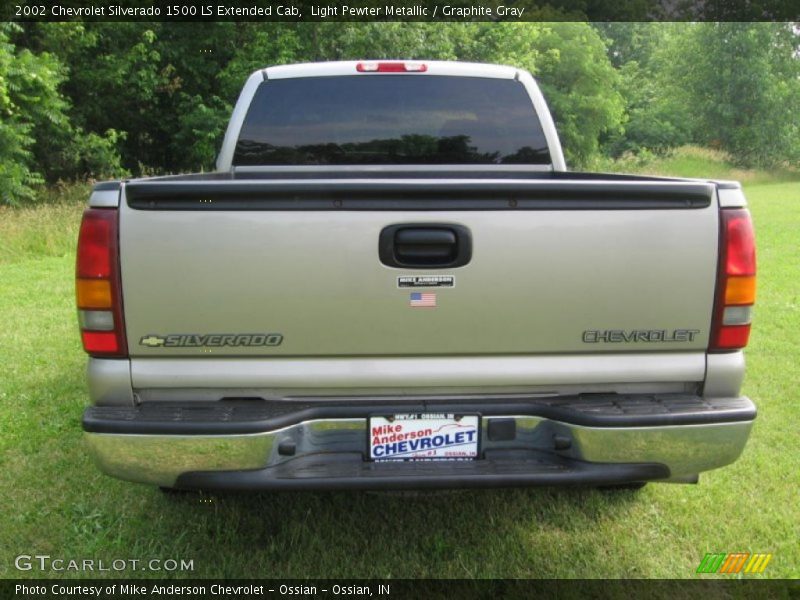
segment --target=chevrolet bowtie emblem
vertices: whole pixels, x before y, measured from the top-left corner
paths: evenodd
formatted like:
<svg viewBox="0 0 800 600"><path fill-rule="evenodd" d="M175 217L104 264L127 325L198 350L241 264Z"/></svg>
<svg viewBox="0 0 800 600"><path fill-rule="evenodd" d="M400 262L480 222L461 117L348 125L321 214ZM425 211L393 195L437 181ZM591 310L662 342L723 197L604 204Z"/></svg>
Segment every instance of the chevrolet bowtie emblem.
<svg viewBox="0 0 800 600"><path fill-rule="evenodd" d="M144 346L154 347L163 346L165 342L165 338L163 338L153 335L149 335L141 338L140 345L146 345Z"/></svg>

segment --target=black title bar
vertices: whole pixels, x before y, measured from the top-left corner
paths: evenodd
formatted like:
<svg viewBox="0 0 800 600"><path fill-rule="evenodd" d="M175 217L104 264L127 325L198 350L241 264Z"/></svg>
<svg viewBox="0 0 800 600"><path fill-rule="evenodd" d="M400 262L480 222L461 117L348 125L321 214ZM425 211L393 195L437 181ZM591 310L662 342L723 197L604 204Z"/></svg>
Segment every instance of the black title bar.
<svg viewBox="0 0 800 600"><path fill-rule="evenodd" d="M158 598L162 599L189 598L196 600L247 600L255 598L307 598L322 599L349 598L373 598L379 600L462 598L625 598L645 596L688 598L692 597L753 599L770 598L795 598L800 590L800 582L789 580L718 580L703 579L699 576L689 580L499 580L495 579L465 580L429 579L425 580L351 579L310 579L298 580L258 579L236 580L173 579L167 580L124 580L120 579L0 580L0 597L9 600L56 600Z"/></svg>
<svg viewBox="0 0 800 600"><path fill-rule="evenodd" d="M330 0L246 0L242 2L235 0L185 1L166 2L150 0L57 0L53 1L12 0L2 3L0 19L6 21L160 21L164 22L209 21L315 22L334 21L370 22L389 21L452 22L485 21L510 22L561 21L764 21L800 21L800 3L794 0L636 0L628 2L597 2L590 0L493 0L428 2L408 0L376 0L345 2Z"/></svg>

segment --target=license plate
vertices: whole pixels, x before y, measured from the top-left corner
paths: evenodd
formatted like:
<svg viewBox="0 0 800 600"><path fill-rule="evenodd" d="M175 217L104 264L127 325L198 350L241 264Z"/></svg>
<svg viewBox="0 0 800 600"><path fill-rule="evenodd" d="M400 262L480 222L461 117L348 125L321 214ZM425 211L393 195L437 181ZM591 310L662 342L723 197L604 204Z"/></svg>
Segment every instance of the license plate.
<svg viewBox="0 0 800 600"><path fill-rule="evenodd" d="M400 460L472 460L479 455L480 417L476 415L434 414L396 414L385 416L371 416L368 421L368 437L369 459L375 461Z"/></svg>

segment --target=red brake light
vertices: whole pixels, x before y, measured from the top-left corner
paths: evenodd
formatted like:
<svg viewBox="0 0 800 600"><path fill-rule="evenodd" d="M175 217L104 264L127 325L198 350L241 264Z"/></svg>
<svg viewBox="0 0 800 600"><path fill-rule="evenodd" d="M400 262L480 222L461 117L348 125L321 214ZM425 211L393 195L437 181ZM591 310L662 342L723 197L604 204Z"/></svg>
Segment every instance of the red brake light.
<svg viewBox="0 0 800 600"><path fill-rule="evenodd" d="M754 232L748 210L725 210L722 215L730 214L723 219L726 230L727 244L726 273L733 276L754 275L756 267L755 258L755 247Z"/></svg>
<svg viewBox="0 0 800 600"><path fill-rule="evenodd" d="M427 66L425 63L413 62L401 62L394 61L390 62L360 62L355 66L358 72L400 73L407 72L423 72L427 71Z"/></svg>
<svg viewBox="0 0 800 600"><path fill-rule="evenodd" d="M91 354L101 354L116 353L119 348L116 334L113 332L91 332L83 331L82 338L84 349Z"/></svg>
<svg viewBox="0 0 800 600"><path fill-rule="evenodd" d="M751 217L748 209L722 209L721 216L719 262L717 277L717 286L709 352L723 352L737 350L745 347L749 341L751 308L755 300L756 273L755 240Z"/></svg>
<svg viewBox="0 0 800 600"><path fill-rule="evenodd" d="M718 349L736 349L743 348L747 345L751 327L749 323L745 325L729 326L721 326L717 340L717 345Z"/></svg>
<svg viewBox="0 0 800 600"><path fill-rule="evenodd" d="M79 235L76 266L76 294L81 332L84 350L92 356L111 357L127 357L127 346L124 325L119 267L118 236L118 210L91 208L84 212Z"/></svg>
<svg viewBox="0 0 800 600"><path fill-rule="evenodd" d="M77 278L106 278L110 276L111 269L110 238L113 225L106 216L111 211L103 211L95 209L88 209L84 214L79 235L77 257Z"/></svg>

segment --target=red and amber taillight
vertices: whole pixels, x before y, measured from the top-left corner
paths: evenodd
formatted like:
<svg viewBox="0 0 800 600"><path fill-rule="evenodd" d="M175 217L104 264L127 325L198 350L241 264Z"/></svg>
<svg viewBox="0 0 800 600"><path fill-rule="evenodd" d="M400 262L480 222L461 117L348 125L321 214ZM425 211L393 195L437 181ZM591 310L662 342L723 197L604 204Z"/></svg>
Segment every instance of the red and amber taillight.
<svg viewBox="0 0 800 600"><path fill-rule="evenodd" d="M756 265L754 232L750 212L746 209L721 209L720 252L714 313L709 350L713 352L728 352L743 348L747 345L751 326L752 308L755 301L756 289Z"/></svg>
<svg viewBox="0 0 800 600"><path fill-rule="evenodd" d="M79 322L84 350L91 355L99 357L127 357L127 348L123 316L119 264L118 237L118 210L107 208L89 208L84 212L78 240L76 275L76 294Z"/></svg>

